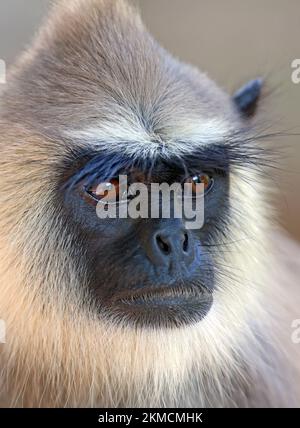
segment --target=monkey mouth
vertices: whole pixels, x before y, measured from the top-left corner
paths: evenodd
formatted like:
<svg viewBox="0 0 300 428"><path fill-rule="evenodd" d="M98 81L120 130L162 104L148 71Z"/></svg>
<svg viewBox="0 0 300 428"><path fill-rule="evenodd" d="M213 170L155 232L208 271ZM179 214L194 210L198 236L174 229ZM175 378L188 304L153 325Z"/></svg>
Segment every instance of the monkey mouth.
<svg viewBox="0 0 300 428"><path fill-rule="evenodd" d="M110 307L116 316L124 318L131 323L144 327L177 327L198 322L206 316L212 306L213 300L212 292L202 288L191 287L165 288L163 287L159 289L145 289L125 294L119 295L112 299Z"/></svg>
<svg viewBox="0 0 300 428"><path fill-rule="evenodd" d="M160 305L163 305L169 302L176 302L196 298L205 294L211 294L204 290L197 289L194 287L161 287L163 288L156 289L150 288L136 291L132 293L127 293L122 296L118 295L116 300L126 304L147 304L156 303Z"/></svg>

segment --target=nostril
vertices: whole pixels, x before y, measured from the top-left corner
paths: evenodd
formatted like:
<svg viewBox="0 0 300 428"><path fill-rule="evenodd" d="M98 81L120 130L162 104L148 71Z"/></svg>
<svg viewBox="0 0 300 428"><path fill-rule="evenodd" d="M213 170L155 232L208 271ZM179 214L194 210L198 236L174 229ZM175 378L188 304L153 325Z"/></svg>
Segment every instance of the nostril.
<svg viewBox="0 0 300 428"><path fill-rule="evenodd" d="M182 246L184 252L187 252L188 250L188 235L186 232L184 235L184 238Z"/></svg>
<svg viewBox="0 0 300 428"><path fill-rule="evenodd" d="M156 240L157 244L161 251L165 254L169 254L171 251L169 244L163 240L163 239L159 234L156 238Z"/></svg>

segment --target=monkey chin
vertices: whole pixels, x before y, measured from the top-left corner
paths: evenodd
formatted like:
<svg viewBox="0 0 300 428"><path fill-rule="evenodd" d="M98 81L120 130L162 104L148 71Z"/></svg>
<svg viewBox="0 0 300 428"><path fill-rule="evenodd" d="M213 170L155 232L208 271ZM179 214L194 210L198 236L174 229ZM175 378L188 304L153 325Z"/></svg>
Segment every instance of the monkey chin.
<svg viewBox="0 0 300 428"><path fill-rule="evenodd" d="M193 289L189 290L162 289L156 290L151 289L144 291L130 294L113 298L111 302L106 304L107 313L114 323L124 325L124 320L127 325L136 328L159 329L164 328L173 329L188 325L194 324L200 321L208 314L213 302L213 293L206 290L197 290Z"/></svg>

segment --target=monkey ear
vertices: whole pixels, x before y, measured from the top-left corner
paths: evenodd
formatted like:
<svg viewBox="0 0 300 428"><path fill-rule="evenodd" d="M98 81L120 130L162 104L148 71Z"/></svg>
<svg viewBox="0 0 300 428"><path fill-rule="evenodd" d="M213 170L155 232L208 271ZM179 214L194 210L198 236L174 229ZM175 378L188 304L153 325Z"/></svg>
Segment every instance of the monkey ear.
<svg viewBox="0 0 300 428"><path fill-rule="evenodd" d="M263 83L263 79L258 78L248 82L237 91L235 93L233 96L233 100L241 114L248 117L252 116L255 112L261 93Z"/></svg>

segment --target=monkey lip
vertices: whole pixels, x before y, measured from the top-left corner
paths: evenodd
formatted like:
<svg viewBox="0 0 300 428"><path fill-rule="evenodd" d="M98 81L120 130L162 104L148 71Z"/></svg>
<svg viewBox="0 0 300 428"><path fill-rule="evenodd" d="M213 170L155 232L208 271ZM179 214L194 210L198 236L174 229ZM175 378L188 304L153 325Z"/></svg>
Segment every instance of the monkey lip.
<svg viewBox="0 0 300 428"><path fill-rule="evenodd" d="M121 292L109 301L109 311L113 316L113 321L122 319L135 327L148 328L179 328L185 325L195 324L200 321L208 314L213 302L213 296L211 291L198 287L172 287L167 287L142 289L138 291L126 292Z"/></svg>
<svg viewBox="0 0 300 428"><path fill-rule="evenodd" d="M196 311L198 309L204 313L208 312L213 300L212 293L203 288L189 287L175 287L177 288L167 287L169 288L151 289L145 289L130 293L118 295L113 300L113 304L121 307L125 307L130 310L130 306L135 311L151 310L155 311L182 310Z"/></svg>

